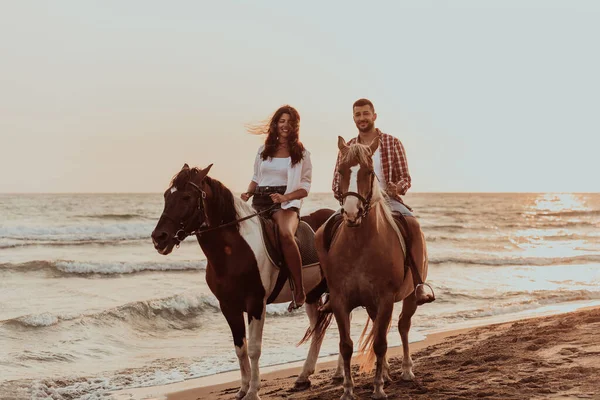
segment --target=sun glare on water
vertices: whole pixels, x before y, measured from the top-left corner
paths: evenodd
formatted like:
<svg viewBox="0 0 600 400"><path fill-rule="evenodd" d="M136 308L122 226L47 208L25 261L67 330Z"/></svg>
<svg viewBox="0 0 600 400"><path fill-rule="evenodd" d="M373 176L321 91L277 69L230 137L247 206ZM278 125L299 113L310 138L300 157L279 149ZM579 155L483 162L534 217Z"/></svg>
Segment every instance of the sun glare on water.
<svg viewBox="0 0 600 400"><path fill-rule="evenodd" d="M527 287L532 290L542 288L552 283L567 282L574 277L563 268L550 267L541 260L552 260L561 259L572 266L571 273L575 268L577 257L593 254L586 240L577 236L578 224L584 221L582 215L591 209L585 204L585 200L577 194L540 194L527 206L521 216L527 221L527 228L513 232L509 239L516 248L512 256L517 258L528 259L532 261L530 266L525 265L521 269L523 273L523 288Z"/></svg>
<svg viewBox="0 0 600 400"><path fill-rule="evenodd" d="M572 211L585 211L590 210L584 203L581 197L575 194L565 193L551 194L549 193L540 195L535 201L535 203L532 208L532 211L551 215L556 213L560 213Z"/></svg>

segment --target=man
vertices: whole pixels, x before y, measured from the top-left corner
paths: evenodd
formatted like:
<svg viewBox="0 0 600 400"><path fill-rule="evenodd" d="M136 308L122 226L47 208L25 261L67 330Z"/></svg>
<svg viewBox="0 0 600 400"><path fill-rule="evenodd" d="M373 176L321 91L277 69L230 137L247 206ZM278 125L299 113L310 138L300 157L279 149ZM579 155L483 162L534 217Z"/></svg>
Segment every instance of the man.
<svg viewBox="0 0 600 400"><path fill-rule="evenodd" d="M425 243L418 220L403 203L400 196L405 194L411 186L411 179L408 168L406 155L402 144L398 139L390 135L383 133L374 126L377 118L372 102L367 99L358 99L353 106L353 118L359 132L357 137L349 141L347 145L358 143L368 145L376 138L380 138L380 144L373 157L375 173L378 179L381 189L385 191L389 198L389 204L392 212L402 214L406 219L412 240L412 244L409 250L418 271L422 270L421 266L425 262L424 257ZM415 285L416 299L418 306L435 300L433 293L429 294L421 284L420 277L413 273L413 280ZM338 155L334 176L332 188L337 198L339 190L340 176L338 170L340 159Z"/></svg>

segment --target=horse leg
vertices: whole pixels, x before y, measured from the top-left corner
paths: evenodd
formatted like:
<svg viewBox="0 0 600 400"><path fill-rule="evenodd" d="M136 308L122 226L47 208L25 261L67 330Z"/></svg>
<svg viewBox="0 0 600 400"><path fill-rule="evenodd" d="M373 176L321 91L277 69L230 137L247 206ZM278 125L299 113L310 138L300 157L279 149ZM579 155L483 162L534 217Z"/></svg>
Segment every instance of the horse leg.
<svg viewBox="0 0 600 400"><path fill-rule="evenodd" d="M354 384L351 373L351 359L353 351L353 342L350 335L350 314L346 309L341 310L333 305L334 314L338 327L340 339L339 347L341 356L343 357L344 371L344 381L343 383L344 393L339 400L350 400L354 399L353 390Z"/></svg>
<svg viewBox="0 0 600 400"><path fill-rule="evenodd" d="M309 377L314 373L317 360L324 336L324 332L314 332L311 341L311 343L307 358L305 362L301 373L295 382L295 389L300 390L304 390L310 387L311 383ZM318 303L310 304L306 303L305 306L307 314L309 318L310 328L314 331L319 316L318 307Z"/></svg>
<svg viewBox="0 0 600 400"><path fill-rule="evenodd" d="M335 383L342 383L344 379L344 360L341 353L340 353L338 357L338 361L337 365L336 370L331 380ZM352 313L350 313L349 315L349 319L351 322L352 318Z"/></svg>
<svg viewBox="0 0 600 400"><path fill-rule="evenodd" d="M415 312L417 307L415 293L413 292L412 294L403 300L402 309L398 324L398 326L403 348L402 373L401 378L406 381L412 381L415 377L412 371L413 362L410 355L408 335L411 325L411 319Z"/></svg>
<svg viewBox="0 0 600 400"><path fill-rule="evenodd" d="M341 352L338 357L338 361L336 370L332 378L333 383L334 382L339 383L343 382L344 378L344 361Z"/></svg>
<svg viewBox="0 0 600 400"><path fill-rule="evenodd" d="M250 359L251 369L249 390L243 400L260 400L258 393L260 385L259 359L261 355L263 330L266 311L265 299L261 299L248 309L248 334L249 338L248 353Z"/></svg>
<svg viewBox="0 0 600 400"><path fill-rule="evenodd" d="M317 252L319 260L323 269L326 269L327 252L325 249L324 234L324 230L322 225L315 233L315 245ZM338 361L336 370L332 378L333 382L342 382L344 378L343 369L343 358L341 352L338 357ZM331 305L331 296L329 302L329 308ZM351 313L350 318L351 320Z"/></svg>
<svg viewBox="0 0 600 400"><path fill-rule="evenodd" d="M377 317L373 320L374 328L374 334L373 349L377 358L376 367L376 371L374 379L374 389L372 398L377 399L386 399L387 397L383 389L384 383L384 367L386 363L387 341L387 334L392 317L393 309L393 297L386 301L380 301Z"/></svg>
<svg viewBox="0 0 600 400"><path fill-rule="evenodd" d="M383 377L384 383L388 383L392 382L392 380L390 376L390 367L388 361L387 352L386 355L383 359Z"/></svg>
<svg viewBox="0 0 600 400"><path fill-rule="evenodd" d="M248 356L248 348L245 333L245 326L243 312L230 310L222 304L221 305L222 312L226 319L231 330L235 347L236 354L238 358L241 375L241 385L240 389L236 395L236 399L242 399L248 391L250 378L250 364Z"/></svg>

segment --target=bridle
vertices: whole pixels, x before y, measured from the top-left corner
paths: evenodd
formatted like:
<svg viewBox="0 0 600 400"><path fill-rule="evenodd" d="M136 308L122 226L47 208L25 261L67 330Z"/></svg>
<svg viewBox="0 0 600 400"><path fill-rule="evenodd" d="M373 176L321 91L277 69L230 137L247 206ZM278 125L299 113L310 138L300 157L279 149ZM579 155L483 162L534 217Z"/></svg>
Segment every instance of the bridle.
<svg viewBox="0 0 600 400"><path fill-rule="evenodd" d="M370 178L370 187L369 192L366 197L364 197L358 193L350 191L342 193L338 190L337 197L342 208L341 210L342 214L345 212L343 208L344 202L347 197L354 197L358 198L363 205L363 212L357 217L364 218L368 215L371 207L371 202L373 194L373 186L376 175L373 169L369 170Z"/></svg>
<svg viewBox="0 0 600 400"><path fill-rule="evenodd" d="M188 236L195 235L199 238L203 234L231 226L235 225L240 222L247 220L272 210L276 206L274 205L266 209L236 220L213 227L210 227L207 223L208 217L206 210L205 202L207 195L203 189L192 181L186 182L191 185L199 194L198 203L197 207L192 215L186 222L183 221L177 222L165 212L161 213L161 218L164 218L179 226L179 228L172 238L176 243L176 247L179 247L181 242L185 240ZM199 227L195 230L190 229L200 216L204 217Z"/></svg>

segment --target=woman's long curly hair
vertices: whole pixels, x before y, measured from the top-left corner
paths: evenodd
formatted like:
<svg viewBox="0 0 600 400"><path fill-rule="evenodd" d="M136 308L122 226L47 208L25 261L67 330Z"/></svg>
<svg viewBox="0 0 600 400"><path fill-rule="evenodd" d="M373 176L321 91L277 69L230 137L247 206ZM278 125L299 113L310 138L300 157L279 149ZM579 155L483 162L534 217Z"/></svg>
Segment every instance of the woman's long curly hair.
<svg viewBox="0 0 600 400"><path fill-rule="evenodd" d="M254 127L249 129L252 134L268 134L265 142L265 146L261 156L263 160L273 157L276 153L279 142L278 140L277 124L282 115L287 113L290 117L291 130L288 136L288 143L292 166L303 160L304 145L299 140L299 135L300 115L296 109L288 105L284 105L275 112L268 123L262 126Z"/></svg>

